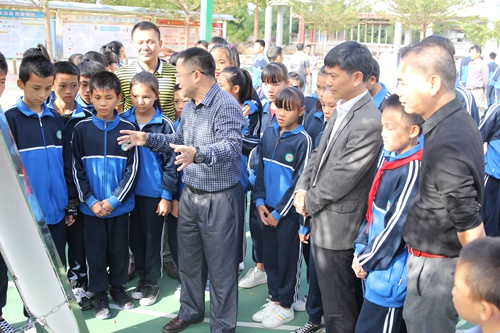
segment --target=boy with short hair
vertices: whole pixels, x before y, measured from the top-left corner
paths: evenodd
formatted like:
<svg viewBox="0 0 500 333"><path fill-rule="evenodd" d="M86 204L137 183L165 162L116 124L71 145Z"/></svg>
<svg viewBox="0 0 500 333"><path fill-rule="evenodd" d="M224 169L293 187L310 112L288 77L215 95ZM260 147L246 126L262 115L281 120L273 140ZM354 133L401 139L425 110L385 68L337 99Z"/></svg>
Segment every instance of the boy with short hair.
<svg viewBox="0 0 500 333"><path fill-rule="evenodd" d="M72 158L71 147L71 140L73 133L74 126L81 120L91 116L89 112L85 111L81 105L77 103L75 99L78 93L80 85L80 72L77 66L68 61L59 61L54 64L56 74L55 75L53 91L56 97L49 103L49 107L51 107L59 113L65 125L63 133L64 150L63 148L65 178L67 183L68 189L69 204L67 213L69 221L72 223L67 230L68 256L68 270L67 274L73 289L76 299L82 310L87 310L92 308L92 303L86 294L87 284L88 284L86 260L84 246L84 235L82 215L78 213L78 203L76 189L73 179L71 165Z"/></svg>
<svg viewBox="0 0 500 333"><path fill-rule="evenodd" d="M93 75L89 83L91 98L95 111L92 116L79 122L74 129L72 144L73 156L73 174L79 197L85 232L85 245L89 277L89 291L94 293L94 316L99 319L108 319L110 315L107 291L110 288L110 295L121 309L130 309L134 307L134 303L125 291L123 285L128 281L128 235L129 225L128 216L134 207L134 198L133 194L139 163L138 151L135 147L128 150L116 144L120 130L135 130L135 126L130 122L120 117L115 108L121 98L121 87L119 79L112 72L100 72Z"/></svg>
<svg viewBox="0 0 500 333"><path fill-rule="evenodd" d="M460 252L454 276L454 286L452 292L454 306L460 317L469 322L480 325L482 333L491 333L500 332L500 290L498 287L498 277L500 273L500 267L498 259L500 255L500 238L484 237L475 240L466 245Z"/></svg>
<svg viewBox="0 0 500 333"><path fill-rule="evenodd" d="M91 98L91 93L89 87L90 78L91 78L93 74L106 70L104 66L100 63L95 61L88 61L86 60L81 62L77 65L80 72L80 86L78 95L75 101L82 106L85 111L92 113L93 109Z"/></svg>
<svg viewBox="0 0 500 333"><path fill-rule="evenodd" d="M7 272L8 270L2 256L0 254L0 332L10 333L14 331L13 327L3 318L2 313L2 308L6 306L7 300L8 279ZM0 98L5 89L6 78L8 71L8 65L4 56L1 52L0 55ZM0 108L0 112L4 112Z"/></svg>
<svg viewBox="0 0 500 333"><path fill-rule="evenodd" d="M64 125L58 113L47 106L45 101L52 91L55 73L54 65L46 57L39 55L23 57L19 72L18 87L24 92L24 96L19 98L14 106L5 111L5 115L22 160L41 209L62 263L65 263L66 224L64 223L65 215L65 209L68 204L68 195L64 173L63 150L63 135Z"/></svg>
<svg viewBox="0 0 500 333"><path fill-rule="evenodd" d="M356 326L356 333L371 332L399 332L402 321L402 309L406 294L406 261L408 254L402 235L402 228L407 216L409 205L417 190L417 182L424 145L419 140L420 129L423 119L419 116L405 113L397 95L391 95L382 104L382 136L384 144L383 161L372 184L368 198L368 210L364 221L354 242L355 249L352 268L358 278L365 279L364 300Z"/></svg>

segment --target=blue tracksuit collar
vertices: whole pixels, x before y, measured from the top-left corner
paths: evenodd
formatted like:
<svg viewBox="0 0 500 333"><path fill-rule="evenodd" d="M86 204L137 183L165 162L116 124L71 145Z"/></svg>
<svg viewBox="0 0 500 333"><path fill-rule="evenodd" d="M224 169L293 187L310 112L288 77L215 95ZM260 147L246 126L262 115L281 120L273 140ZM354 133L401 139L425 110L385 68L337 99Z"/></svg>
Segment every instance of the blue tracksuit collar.
<svg viewBox="0 0 500 333"><path fill-rule="evenodd" d="M79 104L75 98L75 108L72 114L71 115L70 119L82 119L86 117L85 111L83 109L82 105ZM53 99L49 102L48 107L49 107L55 110L56 110L54 103L55 99Z"/></svg>
<svg viewBox="0 0 500 333"><path fill-rule="evenodd" d="M384 159L390 162L400 159L405 158L414 154L420 150L424 147L424 139L423 135L419 135L418 142L416 146L398 155L397 156L395 152L387 152L384 148L383 152L384 156Z"/></svg>
<svg viewBox="0 0 500 333"><path fill-rule="evenodd" d="M152 119L147 123L150 124L162 124L163 122L163 115L161 111L160 111L158 107L155 107L156 110L154 115ZM129 109L121 115L124 118L136 124L137 124L137 122L135 114L135 107L132 107Z"/></svg>
<svg viewBox="0 0 500 333"><path fill-rule="evenodd" d="M118 113L115 109L114 114L114 119L112 120L105 120L101 119L96 116L96 112L94 111L92 115L92 120L96 127L99 129L104 131L104 130L108 131L114 128L118 125L120 121L120 116L119 118Z"/></svg>
<svg viewBox="0 0 500 333"><path fill-rule="evenodd" d="M17 100L16 104L17 108L25 115L29 117L33 116L37 116L38 118L38 114L32 110L26 105L22 99L22 97L21 97ZM54 116L50 111L46 104L47 103L42 103L43 110L42 113L42 117L50 116L48 117L54 117Z"/></svg>
<svg viewBox="0 0 500 333"><path fill-rule="evenodd" d="M388 93L388 90L385 85L381 82L379 82L382 88L372 99L377 108L380 108L381 103L383 102Z"/></svg>
<svg viewBox="0 0 500 333"><path fill-rule="evenodd" d="M280 136L283 138L290 136L296 135L297 134L306 129L302 126L304 125L299 124L296 128L291 131L286 131ZM279 132L280 128L277 122L273 123L272 124L276 134L279 136Z"/></svg>
<svg viewBox="0 0 500 333"><path fill-rule="evenodd" d="M314 98L317 99L318 99L317 92L315 91L309 96Z"/></svg>
<svg viewBox="0 0 500 333"><path fill-rule="evenodd" d="M321 110L319 110L314 113L314 117L320 119L322 122L324 118L324 115L322 110Z"/></svg>

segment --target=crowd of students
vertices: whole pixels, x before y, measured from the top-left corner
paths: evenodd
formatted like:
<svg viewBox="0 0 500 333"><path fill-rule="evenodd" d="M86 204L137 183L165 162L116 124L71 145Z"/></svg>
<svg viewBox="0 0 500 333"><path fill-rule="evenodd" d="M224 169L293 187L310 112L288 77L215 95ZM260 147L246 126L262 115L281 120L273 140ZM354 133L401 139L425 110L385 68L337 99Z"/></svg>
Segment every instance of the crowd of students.
<svg viewBox="0 0 500 333"><path fill-rule="evenodd" d="M407 283L407 258L425 256L428 260L455 259L459 253L423 252L407 246L404 229L414 197L422 198L422 172L426 178L437 178L425 157L428 130L422 126L427 113L411 112L414 101L403 99L408 84L406 67L402 69L396 94L390 94L380 79L380 67L365 46L349 41L331 50L318 74L315 91L309 96L303 96L310 73L289 72L283 61L282 49L273 46L264 57L265 41L257 40L254 50L256 55L252 73L240 68L239 53L223 39L215 38L209 42L200 41L195 47L205 48L212 55L215 81L240 106L243 117L240 182L245 192L250 192L249 221L254 266L237 282L240 288L251 288L267 283L269 298L251 319L273 329L293 320L295 311L307 311L309 318L295 333L307 333L321 331L323 315L328 332L406 332ZM177 216L187 213L178 208L183 189L183 174L174 152L163 152L118 142L127 129L167 135L177 131L190 88L179 83L182 76L194 74L176 72L176 53L164 62L156 53L161 41L159 29L150 22L138 22L131 31L138 62L126 65L123 45L116 40L84 55L72 55L68 61L51 62L42 45L26 51L20 67L18 85L23 94L14 105L3 110L60 257L65 266L77 300L82 310L92 309L96 319L111 318L107 291L119 308L132 309L136 299L142 307L154 304L159 294L158 280L162 278L163 242L168 243L174 262L178 265ZM453 300L460 317L482 326L484 332L500 332L500 293L495 280L499 273L500 237L500 104L492 102L474 131L485 149L475 153L476 177L486 176L475 196L480 206L466 208L459 198L448 198L444 205L458 226L464 211L480 214L488 237L463 244L455 273ZM403 64L433 48L453 59L454 51L448 39L434 36L402 52ZM459 110L474 117L473 98L451 74L446 80L453 80ZM14 330L1 316L6 300L7 270L2 259L0 266L0 333ZM342 181L346 189L329 189L334 194L312 191L325 174L332 179L347 175ZM348 215L356 220L334 221L336 237L343 239L331 246L330 227L320 227L329 220L319 216L322 210L332 210L338 220ZM124 287L128 279L129 247L140 279L129 296ZM302 257L307 265L308 293L300 300L298 296ZM8 63L0 56L0 96L4 89ZM346 125L368 131L341 137ZM351 122L352 111L365 112L359 123ZM358 197L333 206L328 204L352 195ZM166 324L163 332L178 332L188 326L172 329ZM176 294L184 292L181 273ZM440 74L424 84L434 87ZM407 331L418 332L417 325L410 324ZM471 184L445 184L450 187L464 187ZM349 159L356 154L365 154L362 159ZM245 260L242 248L240 271ZM331 155L324 153L340 145ZM450 173L460 174L452 165ZM319 170L327 164L332 170ZM219 163L213 157L208 164ZM336 296L340 304L331 304ZM333 251L329 258L324 250ZM240 240L246 242L242 231Z"/></svg>

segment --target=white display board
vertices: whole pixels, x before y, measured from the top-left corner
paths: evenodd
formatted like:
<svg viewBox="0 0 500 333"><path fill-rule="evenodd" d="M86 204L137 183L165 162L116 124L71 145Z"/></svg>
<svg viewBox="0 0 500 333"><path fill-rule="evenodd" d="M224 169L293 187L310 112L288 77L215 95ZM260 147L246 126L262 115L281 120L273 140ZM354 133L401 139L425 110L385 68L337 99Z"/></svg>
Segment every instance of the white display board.
<svg viewBox="0 0 500 333"><path fill-rule="evenodd" d="M45 45L45 30L42 13L37 13L25 11L7 10L0 10L0 50L6 58L20 58L25 50L29 48L36 47L37 44Z"/></svg>

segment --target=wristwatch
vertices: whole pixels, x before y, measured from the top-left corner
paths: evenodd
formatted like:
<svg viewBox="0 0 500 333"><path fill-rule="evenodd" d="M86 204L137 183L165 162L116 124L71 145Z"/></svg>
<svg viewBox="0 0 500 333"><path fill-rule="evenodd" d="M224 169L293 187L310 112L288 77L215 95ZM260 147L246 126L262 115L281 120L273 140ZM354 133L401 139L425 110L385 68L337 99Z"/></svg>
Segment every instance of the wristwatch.
<svg viewBox="0 0 500 333"><path fill-rule="evenodd" d="M199 147L195 147L196 152L194 158L194 163L202 163L204 158L203 157L203 156L200 151Z"/></svg>

